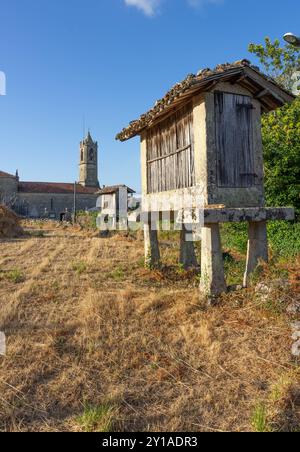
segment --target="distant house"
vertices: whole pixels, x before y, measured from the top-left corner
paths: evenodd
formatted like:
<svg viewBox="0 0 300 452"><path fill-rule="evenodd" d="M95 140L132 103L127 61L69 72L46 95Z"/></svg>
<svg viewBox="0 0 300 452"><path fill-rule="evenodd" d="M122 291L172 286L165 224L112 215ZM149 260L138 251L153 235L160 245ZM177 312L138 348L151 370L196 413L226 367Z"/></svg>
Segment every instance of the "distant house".
<svg viewBox="0 0 300 452"><path fill-rule="evenodd" d="M100 212L98 220L99 224L102 221L109 222L114 227L119 220L120 216L127 215L128 207L130 203L130 198L134 195L135 191L125 185L117 185L113 186L108 186L103 188L97 192L98 197L97 202L97 207Z"/></svg>

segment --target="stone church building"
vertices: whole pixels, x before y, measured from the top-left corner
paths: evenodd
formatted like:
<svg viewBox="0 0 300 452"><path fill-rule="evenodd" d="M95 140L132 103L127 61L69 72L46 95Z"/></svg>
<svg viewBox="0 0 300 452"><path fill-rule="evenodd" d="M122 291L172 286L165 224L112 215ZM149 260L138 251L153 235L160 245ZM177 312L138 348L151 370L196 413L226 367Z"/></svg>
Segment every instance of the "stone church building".
<svg viewBox="0 0 300 452"><path fill-rule="evenodd" d="M0 171L0 202L7 204L20 215L35 218L44 218L61 219L66 213L70 214L74 212L74 204L77 211L95 208L98 195L95 193L99 191L98 170L98 143L94 142L89 132L87 136L80 144L79 183L26 182L19 180L18 172L14 175Z"/></svg>

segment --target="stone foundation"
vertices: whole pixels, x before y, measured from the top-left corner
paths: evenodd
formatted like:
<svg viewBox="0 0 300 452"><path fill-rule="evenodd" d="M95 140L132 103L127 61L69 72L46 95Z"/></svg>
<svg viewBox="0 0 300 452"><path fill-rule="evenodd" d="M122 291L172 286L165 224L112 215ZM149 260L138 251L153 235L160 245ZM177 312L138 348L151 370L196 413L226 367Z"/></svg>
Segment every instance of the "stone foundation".
<svg viewBox="0 0 300 452"><path fill-rule="evenodd" d="M274 220L294 220L294 208L259 208L204 208L204 225L202 225L201 275L200 289L203 294L209 296L217 296L227 291L224 273L223 255L222 250L219 224L229 222L248 222L249 226L249 233L247 259L244 280L244 287L247 287L251 275L256 268L260 261L268 262L268 254L267 221ZM149 213L145 213L141 216L146 220L144 229L145 233L145 261L148 266L160 266L160 256L159 247L156 230L152 230L149 218ZM183 229L181 233L180 248L180 263L186 268L197 265L194 249L194 243L186 241L186 228L183 224ZM154 217L160 217L155 213Z"/></svg>

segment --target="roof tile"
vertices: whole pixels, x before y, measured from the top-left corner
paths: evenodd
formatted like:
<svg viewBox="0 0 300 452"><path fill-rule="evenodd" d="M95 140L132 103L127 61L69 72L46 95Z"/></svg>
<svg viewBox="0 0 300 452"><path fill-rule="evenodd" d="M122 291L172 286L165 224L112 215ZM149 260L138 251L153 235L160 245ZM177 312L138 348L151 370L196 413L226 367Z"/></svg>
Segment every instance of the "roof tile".
<svg viewBox="0 0 300 452"><path fill-rule="evenodd" d="M117 192L120 188L127 188L128 193L135 193L135 191L125 185L116 185L114 186L110 186L104 187L97 192L98 195L113 194Z"/></svg>
<svg viewBox="0 0 300 452"><path fill-rule="evenodd" d="M15 176L11 174L1 171L0 172L0 177L15 178Z"/></svg>
<svg viewBox="0 0 300 452"><path fill-rule="evenodd" d="M198 75L190 74L181 82L174 85L168 93L161 99L156 102L153 108L136 120L130 122L129 126L123 129L116 137L116 140L125 141L139 134L144 130L149 127L164 114L181 102L187 98L192 96L200 92L209 89L209 84L213 85L216 81L227 80L234 81L244 75L247 68L253 71L257 78L263 79L273 85L274 89L279 88L286 98L292 101L294 96L276 83L276 81L262 73L256 66L251 65L250 61L245 59L231 64L227 63L219 65L214 69L203 69L196 74ZM265 111L269 111L275 108L274 100L265 101ZM259 90L259 82L253 79L252 82ZM284 102L280 105L277 98L277 107L282 106ZM269 95L266 92L266 97Z"/></svg>
<svg viewBox="0 0 300 452"><path fill-rule="evenodd" d="M74 183L67 183L37 182L19 182L19 192L28 193L37 193L70 194L74 193ZM95 194L98 188L92 187L85 187L81 185L77 184L76 187L76 194Z"/></svg>

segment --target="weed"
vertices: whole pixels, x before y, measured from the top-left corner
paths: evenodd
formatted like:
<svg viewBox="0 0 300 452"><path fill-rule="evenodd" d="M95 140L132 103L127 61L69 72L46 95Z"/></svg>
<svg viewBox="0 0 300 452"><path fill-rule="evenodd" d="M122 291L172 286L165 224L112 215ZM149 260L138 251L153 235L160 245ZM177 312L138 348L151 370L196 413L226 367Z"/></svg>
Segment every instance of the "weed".
<svg viewBox="0 0 300 452"><path fill-rule="evenodd" d="M230 254L226 253L224 257L224 268L226 276L227 281L227 285L229 286L237 284L241 284L243 277L245 269L245 260L243 259L235 260Z"/></svg>
<svg viewBox="0 0 300 452"><path fill-rule="evenodd" d="M113 428L113 423L115 411L115 407L109 403L105 403L96 407L88 404L85 405L83 414L76 419L78 423L84 432L111 432Z"/></svg>
<svg viewBox="0 0 300 452"><path fill-rule="evenodd" d="M258 404L255 408L252 418L252 425L255 431L259 433L265 433L270 431L268 427L267 418L267 410L264 404Z"/></svg>
<svg viewBox="0 0 300 452"><path fill-rule="evenodd" d="M82 261L77 261L79 262L74 262L72 263L72 267L73 271L74 271L79 275L83 273L87 270L87 267L86 263Z"/></svg>
<svg viewBox="0 0 300 452"><path fill-rule="evenodd" d="M25 277L22 272L18 269L13 269L6 273L6 279L16 284L20 283L25 281Z"/></svg>
<svg viewBox="0 0 300 452"><path fill-rule="evenodd" d="M121 280L125 278L125 274L123 269L121 268L116 268L116 269L109 274L109 275L112 279L117 280L115 281Z"/></svg>
<svg viewBox="0 0 300 452"><path fill-rule="evenodd" d="M182 275L186 272L184 265L181 263L179 263L178 266L177 270L177 274Z"/></svg>
<svg viewBox="0 0 300 452"><path fill-rule="evenodd" d="M247 225L244 223L230 223L226 224L223 224L221 228L222 240L223 247L227 249L232 249L241 253L245 254L247 250L247 244L248 238Z"/></svg>

